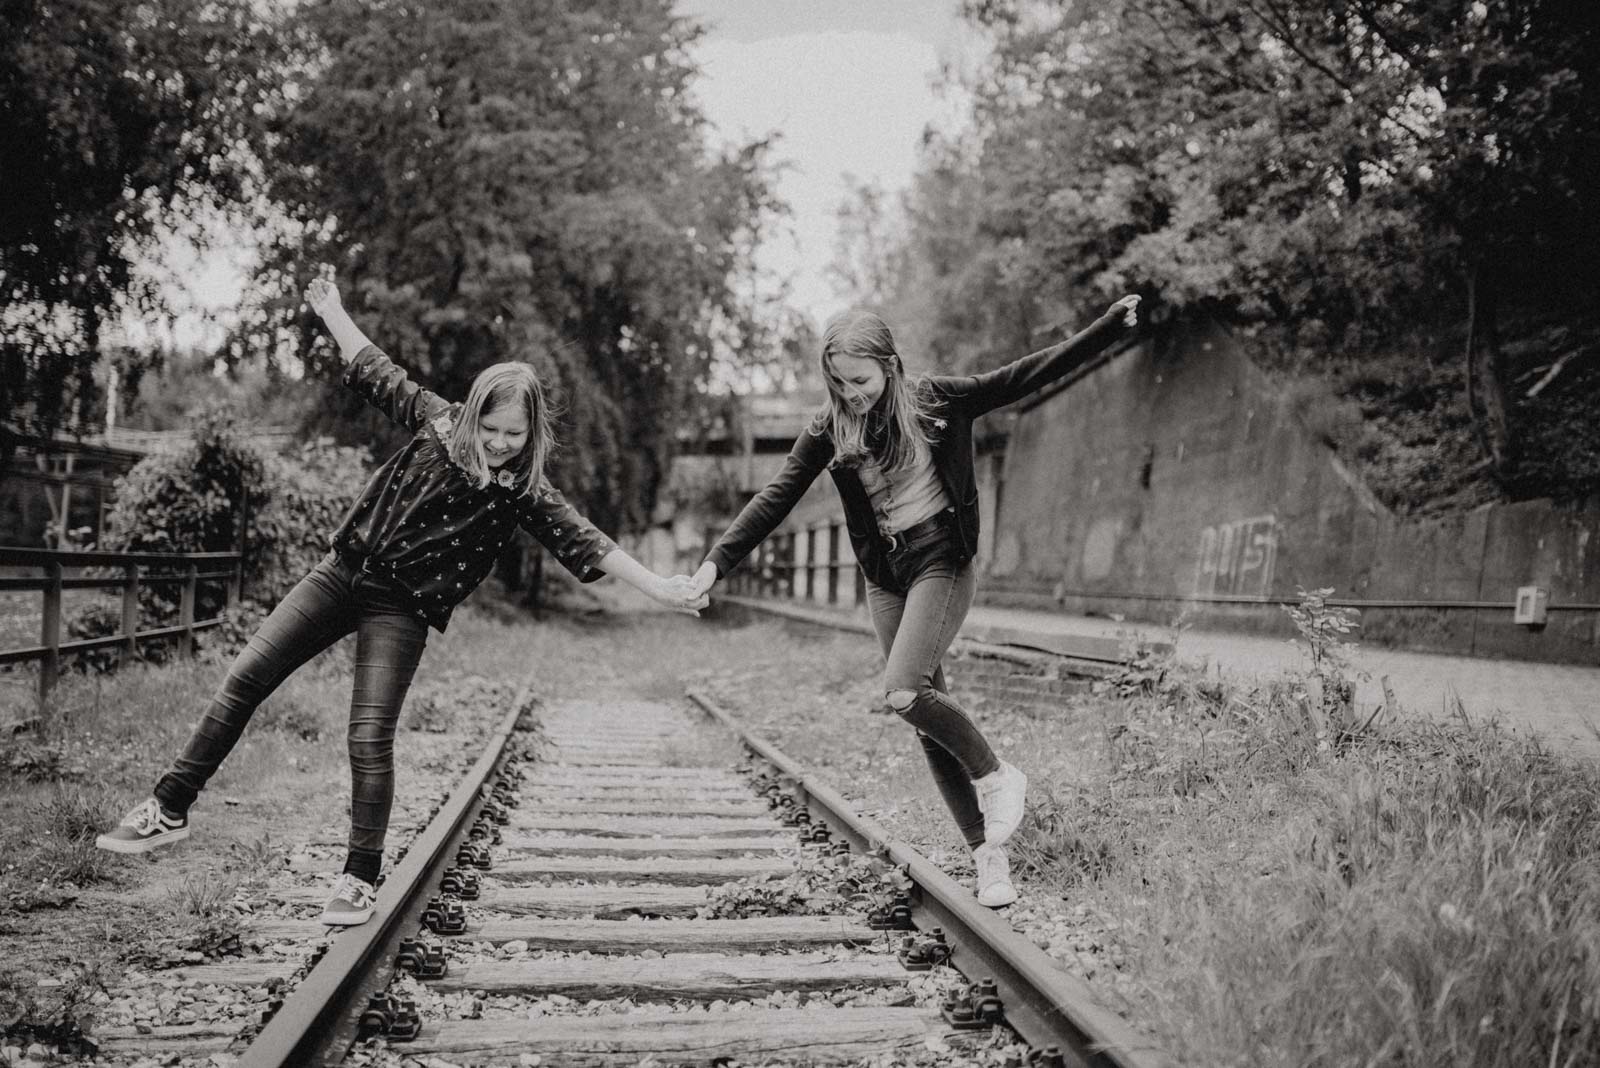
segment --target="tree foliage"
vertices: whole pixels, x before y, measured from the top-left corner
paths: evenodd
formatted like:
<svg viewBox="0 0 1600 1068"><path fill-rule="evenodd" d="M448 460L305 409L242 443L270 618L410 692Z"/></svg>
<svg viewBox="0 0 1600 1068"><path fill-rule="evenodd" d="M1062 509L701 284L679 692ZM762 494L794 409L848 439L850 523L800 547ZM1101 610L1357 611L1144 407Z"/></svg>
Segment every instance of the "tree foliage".
<svg viewBox="0 0 1600 1068"><path fill-rule="evenodd" d="M0 11L0 253L0 417L27 432L47 432L94 393L92 375L105 325L124 306L151 313L160 310L161 298L134 267L162 230L209 202L241 203L250 197L252 152L262 143L264 109L279 91L283 57L271 3L245 0L6 0ZM9 452L11 431L0 423L0 444Z"/></svg>
<svg viewBox="0 0 1600 1068"><path fill-rule="evenodd" d="M759 317L737 288L773 203L761 142L710 155L704 121L688 91L696 71L687 51L699 30L671 13L668 0L611 0L578 6L547 0L476 0L448 5L322 0L300 6L297 27L314 48L297 81L299 103L281 119L269 174L272 194L291 219L258 280L269 298L235 343L239 355L285 342L313 368L327 367L331 350L299 308L299 291L318 259L333 265L354 316L393 357L439 394L460 399L476 372L496 361L516 358L536 365L564 411L554 476L597 522L610 529L643 523L662 479L672 431L720 353L763 352L772 345Z"/></svg>
<svg viewBox="0 0 1600 1068"><path fill-rule="evenodd" d="M1011 349L1017 339L1079 307L1137 287L1167 314L1205 313L1233 322L1297 366L1339 367L1404 351L1432 367L1447 363L1482 454L1508 493L1580 492L1600 480L1600 467L1559 470L1542 435L1552 412L1589 407L1600 393L1600 320L1593 297L1600 287L1600 83L1600 5L1571 0L967 0L964 13L993 42L992 54L972 83L975 125L962 141L935 145L909 201L915 264L900 297L935 315L945 358L960 360L982 345ZM1526 393L1545 372L1571 367L1542 390Z"/></svg>

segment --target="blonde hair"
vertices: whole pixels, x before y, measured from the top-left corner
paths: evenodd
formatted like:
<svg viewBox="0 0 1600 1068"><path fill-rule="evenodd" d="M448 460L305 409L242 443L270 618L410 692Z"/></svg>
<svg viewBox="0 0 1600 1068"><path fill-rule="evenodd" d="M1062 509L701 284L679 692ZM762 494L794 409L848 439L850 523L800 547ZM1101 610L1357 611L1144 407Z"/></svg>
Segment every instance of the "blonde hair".
<svg viewBox="0 0 1600 1068"><path fill-rule="evenodd" d="M832 317L825 326L820 352L821 371L828 388L827 405L813 421L812 433L830 432L835 450L835 464L854 467L869 459L878 462L887 471L914 465L928 458L931 440L929 430L934 414L920 379L912 380L905 375L889 326L876 314L853 308ZM873 408L882 410L882 429L874 434L869 427L870 413L857 413L846 400L852 391L833 369L833 357L848 356L873 360L881 365L885 377L884 394Z"/></svg>
<svg viewBox="0 0 1600 1068"><path fill-rule="evenodd" d="M529 435L521 451L499 469L510 472L517 481L519 493L532 496L537 492L545 463L555 444L549 409L542 386L533 367L522 363L506 362L489 366L475 378L450 436L449 451L451 458L473 478L479 488L485 488L494 474L477 433L481 419L487 414L509 406L521 406L528 416Z"/></svg>

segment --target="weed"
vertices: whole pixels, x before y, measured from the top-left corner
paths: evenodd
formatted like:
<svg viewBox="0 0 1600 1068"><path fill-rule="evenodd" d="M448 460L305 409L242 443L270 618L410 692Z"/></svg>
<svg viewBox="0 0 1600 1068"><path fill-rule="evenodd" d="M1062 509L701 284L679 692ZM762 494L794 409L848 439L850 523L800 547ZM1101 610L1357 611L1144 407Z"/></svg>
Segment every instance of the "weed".
<svg viewBox="0 0 1600 1068"><path fill-rule="evenodd" d="M0 975L0 1037L23 1044L39 1043L73 1055L92 1056L99 1052L97 1046L87 1037L93 1026L95 998L108 992L110 959L104 954L94 953L58 979L55 986L40 987L36 976L25 970L19 977Z"/></svg>
<svg viewBox="0 0 1600 1068"><path fill-rule="evenodd" d="M269 832L264 831L259 837L249 841L236 839L229 843L230 869L239 872L246 879L262 878L285 868L288 863L288 849L281 843L274 843Z"/></svg>
<svg viewBox="0 0 1600 1068"><path fill-rule="evenodd" d="M1077 806L1063 800L1048 784L1038 784L1034 789L1023 821L1007 844L1008 852L1021 871L1042 880L1057 893L1109 874L1117 864L1116 848L1091 832L1086 833Z"/></svg>
<svg viewBox="0 0 1600 1068"><path fill-rule="evenodd" d="M196 875L189 875L168 890L168 904L172 911L181 917L191 917L204 920L232 914L231 903L243 880L236 875L206 871Z"/></svg>

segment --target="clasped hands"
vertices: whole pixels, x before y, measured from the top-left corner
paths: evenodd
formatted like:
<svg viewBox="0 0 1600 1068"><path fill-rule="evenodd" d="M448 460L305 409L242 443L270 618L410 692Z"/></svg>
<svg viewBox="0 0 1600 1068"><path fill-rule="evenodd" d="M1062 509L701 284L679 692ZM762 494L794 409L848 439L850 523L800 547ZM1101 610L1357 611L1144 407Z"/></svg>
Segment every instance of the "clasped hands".
<svg viewBox="0 0 1600 1068"><path fill-rule="evenodd" d="M706 561L693 576L681 574L662 579L655 595L657 600L668 607L686 614L698 616L700 610L709 605L709 592L718 577L715 565Z"/></svg>

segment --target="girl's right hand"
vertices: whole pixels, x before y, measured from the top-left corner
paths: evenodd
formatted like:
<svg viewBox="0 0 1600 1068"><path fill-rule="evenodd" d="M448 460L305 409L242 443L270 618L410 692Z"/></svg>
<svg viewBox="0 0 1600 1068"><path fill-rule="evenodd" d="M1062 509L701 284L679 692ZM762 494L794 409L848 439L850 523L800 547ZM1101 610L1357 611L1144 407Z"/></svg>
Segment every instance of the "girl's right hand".
<svg viewBox="0 0 1600 1068"><path fill-rule="evenodd" d="M324 318L342 308L338 290L334 283L324 278L319 278L312 281L306 289L305 298L308 304L315 313Z"/></svg>

